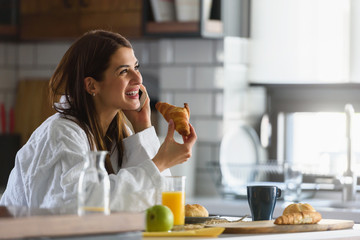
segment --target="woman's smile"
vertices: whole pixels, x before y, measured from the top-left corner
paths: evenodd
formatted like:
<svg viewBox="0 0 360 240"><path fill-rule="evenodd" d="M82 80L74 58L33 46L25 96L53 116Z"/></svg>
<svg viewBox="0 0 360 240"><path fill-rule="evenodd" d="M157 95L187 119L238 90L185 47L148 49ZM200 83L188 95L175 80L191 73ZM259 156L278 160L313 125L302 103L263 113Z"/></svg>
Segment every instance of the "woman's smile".
<svg viewBox="0 0 360 240"><path fill-rule="evenodd" d="M129 98L136 99L134 98L139 98L139 89L137 90L132 90L125 93L127 97L128 96Z"/></svg>

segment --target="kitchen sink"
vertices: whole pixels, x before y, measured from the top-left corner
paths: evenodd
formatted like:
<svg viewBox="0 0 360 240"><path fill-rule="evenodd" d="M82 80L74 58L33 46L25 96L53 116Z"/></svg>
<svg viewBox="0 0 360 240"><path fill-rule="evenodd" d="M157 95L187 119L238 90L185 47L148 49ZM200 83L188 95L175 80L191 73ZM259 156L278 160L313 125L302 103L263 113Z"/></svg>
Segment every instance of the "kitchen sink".
<svg viewBox="0 0 360 240"><path fill-rule="evenodd" d="M329 207L333 208L337 208L354 209L359 209L360 211L360 202L352 201L350 202L334 202L330 204L329 203Z"/></svg>
<svg viewBox="0 0 360 240"><path fill-rule="evenodd" d="M324 200L318 199L314 200L309 200L305 202L307 202L313 206L315 208L327 208L346 209L355 209L360 210L360 201L354 201L344 202L337 200L328 200L322 199Z"/></svg>

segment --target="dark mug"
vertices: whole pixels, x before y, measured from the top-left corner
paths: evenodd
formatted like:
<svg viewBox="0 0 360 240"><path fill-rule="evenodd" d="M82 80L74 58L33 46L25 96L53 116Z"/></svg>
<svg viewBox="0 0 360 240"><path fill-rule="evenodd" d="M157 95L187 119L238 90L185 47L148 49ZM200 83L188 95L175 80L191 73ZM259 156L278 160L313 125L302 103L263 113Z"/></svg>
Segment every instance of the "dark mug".
<svg viewBox="0 0 360 240"><path fill-rule="evenodd" d="M281 189L275 186L247 186L247 195L248 201L250 208L253 221L266 220L272 220L273 213L276 203L276 199L281 196Z"/></svg>

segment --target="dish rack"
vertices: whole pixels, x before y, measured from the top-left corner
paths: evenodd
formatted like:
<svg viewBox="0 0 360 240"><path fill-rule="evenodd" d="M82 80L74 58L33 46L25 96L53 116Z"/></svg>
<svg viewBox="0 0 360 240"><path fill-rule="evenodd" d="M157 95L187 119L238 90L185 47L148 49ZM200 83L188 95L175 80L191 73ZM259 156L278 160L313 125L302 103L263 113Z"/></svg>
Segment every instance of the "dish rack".
<svg viewBox="0 0 360 240"><path fill-rule="evenodd" d="M222 165L218 162L209 162L209 169L212 175L220 195L221 195L225 198L247 198L247 186L259 184L260 185L274 185L276 182L276 185L283 182L283 166L276 163L258 164L230 164Z"/></svg>

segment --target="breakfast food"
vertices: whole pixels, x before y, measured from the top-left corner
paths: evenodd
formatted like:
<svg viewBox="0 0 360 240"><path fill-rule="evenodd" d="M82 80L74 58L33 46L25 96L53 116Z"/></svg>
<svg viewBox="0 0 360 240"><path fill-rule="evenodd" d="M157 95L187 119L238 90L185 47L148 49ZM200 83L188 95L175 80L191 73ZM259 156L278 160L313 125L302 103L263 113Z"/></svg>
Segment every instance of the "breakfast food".
<svg viewBox="0 0 360 240"><path fill-rule="evenodd" d="M190 112L189 107L187 103L184 103L184 107L177 107L173 105L163 102L159 102L157 103L156 103L155 107L163 116L167 122L171 119L173 119L175 126L176 131L180 134L184 136L188 136L190 133L190 128L189 124Z"/></svg>
<svg viewBox="0 0 360 240"><path fill-rule="evenodd" d="M188 204L186 205L185 206L185 216L188 217L208 217L209 215L209 214L206 208L199 204Z"/></svg>
<svg viewBox="0 0 360 240"><path fill-rule="evenodd" d="M283 214L283 215L278 217L274 222L274 224L282 225L291 224L314 224L319 222L322 218L321 214L314 209L310 204L297 203L295 204L291 204L284 209Z"/></svg>

